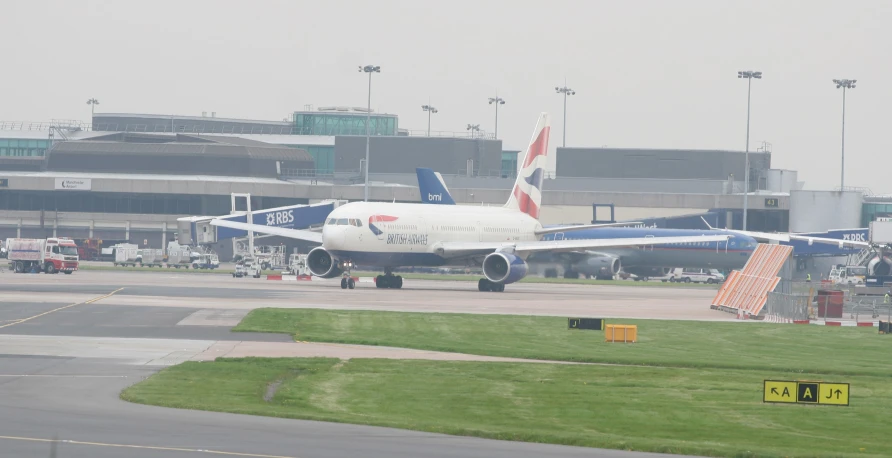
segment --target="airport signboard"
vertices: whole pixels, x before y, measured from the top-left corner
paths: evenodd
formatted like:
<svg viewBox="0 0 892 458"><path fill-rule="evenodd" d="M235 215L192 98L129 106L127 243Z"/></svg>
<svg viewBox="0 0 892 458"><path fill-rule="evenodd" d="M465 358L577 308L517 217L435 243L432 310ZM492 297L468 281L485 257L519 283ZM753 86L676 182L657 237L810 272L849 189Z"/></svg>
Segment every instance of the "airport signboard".
<svg viewBox="0 0 892 458"><path fill-rule="evenodd" d="M770 403L803 404L849 406L850 385L846 383L836 383L804 381L763 380L763 402Z"/></svg>
<svg viewBox="0 0 892 458"><path fill-rule="evenodd" d="M92 179L88 178L75 179L71 178L55 178L55 190L81 190L88 191L92 189L91 183Z"/></svg>

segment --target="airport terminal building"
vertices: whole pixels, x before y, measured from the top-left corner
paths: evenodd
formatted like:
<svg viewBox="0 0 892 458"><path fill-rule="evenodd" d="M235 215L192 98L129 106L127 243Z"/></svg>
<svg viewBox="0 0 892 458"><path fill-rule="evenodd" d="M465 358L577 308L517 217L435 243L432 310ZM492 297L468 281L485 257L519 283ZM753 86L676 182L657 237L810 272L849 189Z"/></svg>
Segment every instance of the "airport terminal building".
<svg viewBox="0 0 892 458"><path fill-rule="evenodd" d="M0 238L60 236L125 241L161 248L175 236L177 218L199 215L223 215L231 212L231 193L250 193L254 210L335 200L363 200L366 119L370 119L370 199L378 201L420 202L415 167L430 167L441 174L459 205L502 205L507 199L517 171L518 148L504 148L501 140L483 132L419 132L401 128L397 115L370 113L354 108L332 107L293 113L290 121L260 121L198 116L97 113L91 124L65 123L0 123ZM586 223L591 221L634 220L657 227L704 228L700 215L708 215L712 225L742 228L744 152L723 151L557 147L555 172L544 183L542 218L543 224ZM770 147L750 153L750 184L748 229L761 231L824 230L845 225L862 228L861 193L803 191L795 171L772 169ZM838 218L825 220L836 206Z"/></svg>

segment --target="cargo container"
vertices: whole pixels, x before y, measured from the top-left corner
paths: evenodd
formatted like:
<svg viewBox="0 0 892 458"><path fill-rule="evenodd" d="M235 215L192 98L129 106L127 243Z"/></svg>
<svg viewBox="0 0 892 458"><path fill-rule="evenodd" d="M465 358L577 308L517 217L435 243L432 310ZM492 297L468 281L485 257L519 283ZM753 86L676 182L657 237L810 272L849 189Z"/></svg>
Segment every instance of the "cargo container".
<svg viewBox="0 0 892 458"><path fill-rule="evenodd" d="M118 244L111 247L112 253L114 257L113 266L131 266L135 267L139 261L139 250L138 245L126 243Z"/></svg>
<svg viewBox="0 0 892 458"><path fill-rule="evenodd" d="M12 238L6 240L6 247L9 264L9 269L17 273L37 272L44 272L48 274L54 274L60 272L70 274L78 270L79 265L78 248L74 241L69 238L56 237L45 239L32 239Z"/></svg>

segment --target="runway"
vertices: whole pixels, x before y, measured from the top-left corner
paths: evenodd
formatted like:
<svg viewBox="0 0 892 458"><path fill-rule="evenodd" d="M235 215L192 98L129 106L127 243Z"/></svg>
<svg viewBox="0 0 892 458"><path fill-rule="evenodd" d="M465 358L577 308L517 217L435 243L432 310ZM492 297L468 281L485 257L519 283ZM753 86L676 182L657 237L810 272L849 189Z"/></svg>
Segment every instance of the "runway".
<svg viewBox="0 0 892 458"><path fill-rule="evenodd" d="M405 290L378 290L372 285L359 285L356 290L341 290L336 284L321 282L280 282L252 279L234 279L226 275L82 271L70 276L0 274L0 448L12 456L48 456L54 446L58 457L187 457L197 455L276 457L458 457L477 456L500 457L644 457L650 454L476 439L381 428L162 408L127 403L118 398L119 391L168 366L189 360L211 360L218 356L313 356L442 359L469 359L469 355L344 345L295 343L286 335L229 332L249 310L258 307L305 307L442 312L604 316L608 313L689 319L728 319L707 307L714 291L651 287L601 287L566 285L514 285L503 293L479 293L471 282L406 281Z"/></svg>

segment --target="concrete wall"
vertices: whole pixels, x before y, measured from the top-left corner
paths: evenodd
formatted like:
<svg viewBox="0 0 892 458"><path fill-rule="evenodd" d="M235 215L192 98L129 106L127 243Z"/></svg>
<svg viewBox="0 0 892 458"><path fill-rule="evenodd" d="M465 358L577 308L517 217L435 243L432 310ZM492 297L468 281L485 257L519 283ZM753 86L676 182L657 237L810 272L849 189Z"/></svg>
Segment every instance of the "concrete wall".
<svg viewBox="0 0 892 458"><path fill-rule="evenodd" d="M745 157L744 152L712 150L674 150L599 148L558 148L556 155L556 172L558 177L636 178L687 179L726 180L732 173L737 180L744 179ZM758 153L750 152L749 157L752 170L766 170L770 168L770 153ZM759 176L751 176L751 181L755 181Z"/></svg>
<svg viewBox="0 0 892 458"><path fill-rule="evenodd" d="M501 160L502 146L500 140L451 138L403 137L371 137L370 142L370 174L383 173L405 173L414 175L416 167L428 167L444 174L457 174L461 171L467 169L467 159L473 159L475 168L480 175L499 176L501 169ZM338 136L335 140L335 171L360 170L360 160L365 158L366 138L361 136Z"/></svg>
<svg viewBox="0 0 892 458"><path fill-rule="evenodd" d="M790 232L820 232L835 229L860 227L863 196L861 192L849 191L798 191L790 191Z"/></svg>

